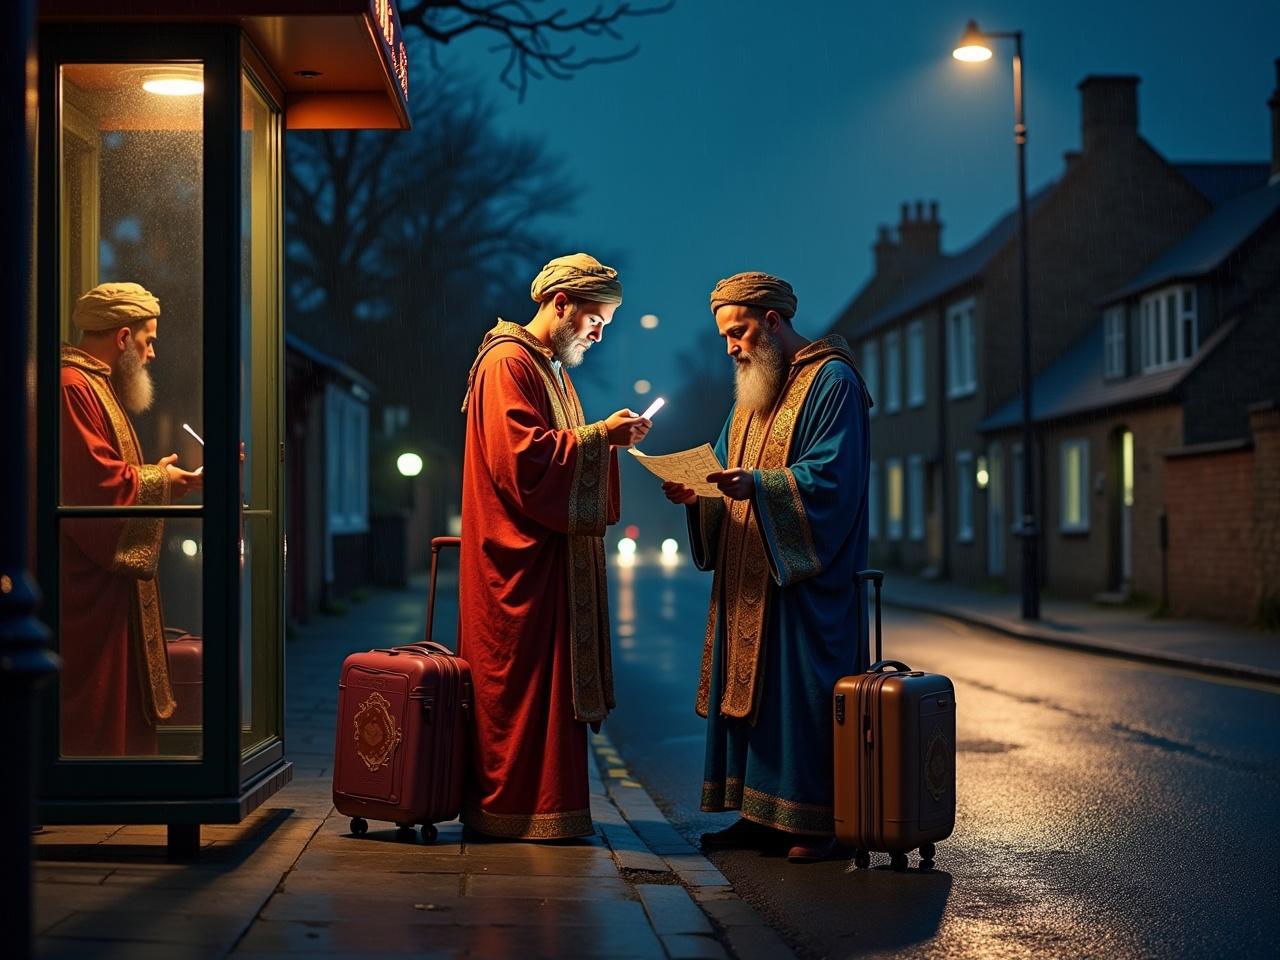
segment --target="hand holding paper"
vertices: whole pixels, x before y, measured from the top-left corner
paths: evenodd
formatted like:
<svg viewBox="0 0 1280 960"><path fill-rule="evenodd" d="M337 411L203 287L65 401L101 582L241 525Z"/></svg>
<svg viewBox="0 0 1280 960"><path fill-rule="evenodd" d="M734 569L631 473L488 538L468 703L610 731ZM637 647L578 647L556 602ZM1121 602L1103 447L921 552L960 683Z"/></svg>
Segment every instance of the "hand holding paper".
<svg viewBox="0 0 1280 960"><path fill-rule="evenodd" d="M700 496L717 497L722 495L716 484L707 482L706 477L711 474L721 472L724 468L719 462L710 443L699 447L666 455L648 456L635 448L628 450L644 467L664 481L680 484L692 490Z"/></svg>

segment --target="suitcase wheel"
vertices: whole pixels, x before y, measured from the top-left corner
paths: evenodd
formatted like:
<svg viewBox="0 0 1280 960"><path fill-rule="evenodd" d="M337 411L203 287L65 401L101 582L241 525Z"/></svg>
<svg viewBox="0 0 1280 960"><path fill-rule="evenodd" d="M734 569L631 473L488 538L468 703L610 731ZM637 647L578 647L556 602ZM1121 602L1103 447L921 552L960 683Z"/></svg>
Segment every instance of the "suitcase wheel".
<svg viewBox="0 0 1280 960"><path fill-rule="evenodd" d="M353 835L362 836L366 834L368 830L368 822L363 818L355 817L350 820L350 830Z"/></svg>
<svg viewBox="0 0 1280 960"><path fill-rule="evenodd" d="M932 843L925 843L920 846L919 850L921 859L919 867L923 870L931 870L934 866L934 859L936 852L936 846Z"/></svg>
<svg viewBox="0 0 1280 960"><path fill-rule="evenodd" d="M891 853L890 866L893 871L902 871L908 868L908 859L906 853Z"/></svg>
<svg viewBox="0 0 1280 960"><path fill-rule="evenodd" d="M432 824L428 823L421 826L421 834L423 842L428 843L434 842L438 836L438 829Z"/></svg>
<svg viewBox="0 0 1280 960"><path fill-rule="evenodd" d="M854 856L855 866L860 869L867 869L870 864L870 855L868 851L862 850L856 850Z"/></svg>
<svg viewBox="0 0 1280 960"><path fill-rule="evenodd" d="M416 832L412 824L397 824L396 840L403 842L414 842L417 838Z"/></svg>

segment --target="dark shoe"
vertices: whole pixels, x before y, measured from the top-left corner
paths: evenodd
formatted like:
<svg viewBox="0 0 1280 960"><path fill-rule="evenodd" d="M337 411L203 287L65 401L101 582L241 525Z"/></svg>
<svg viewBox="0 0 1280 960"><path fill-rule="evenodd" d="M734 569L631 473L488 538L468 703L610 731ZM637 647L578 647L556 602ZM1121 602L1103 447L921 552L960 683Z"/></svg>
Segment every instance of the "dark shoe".
<svg viewBox="0 0 1280 960"><path fill-rule="evenodd" d="M776 841L779 832L741 817L730 826L722 830L700 835L700 842L703 849L709 850L732 849L761 849Z"/></svg>
<svg viewBox="0 0 1280 960"><path fill-rule="evenodd" d="M843 858L846 854L845 850L833 837L809 837L791 847L788 853L788 860L793 863L811 863Z"/></svg>

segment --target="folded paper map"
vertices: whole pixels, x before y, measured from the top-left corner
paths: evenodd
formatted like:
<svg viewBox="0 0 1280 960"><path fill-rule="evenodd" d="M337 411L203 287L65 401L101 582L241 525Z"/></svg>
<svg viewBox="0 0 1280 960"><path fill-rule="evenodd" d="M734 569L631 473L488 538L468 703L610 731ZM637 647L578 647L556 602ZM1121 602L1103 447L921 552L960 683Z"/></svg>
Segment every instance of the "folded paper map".
<svg viewBox="0 0 1280 960"><path fill-rule="evenodd" d="M679 483L694 490L700 497L722 497L719 488L713 483L708 483L705 478L710 474L724 470L709 443L699 447L663 455L648 456L634 447L627 448L640 464L662 480Z"/></svg>

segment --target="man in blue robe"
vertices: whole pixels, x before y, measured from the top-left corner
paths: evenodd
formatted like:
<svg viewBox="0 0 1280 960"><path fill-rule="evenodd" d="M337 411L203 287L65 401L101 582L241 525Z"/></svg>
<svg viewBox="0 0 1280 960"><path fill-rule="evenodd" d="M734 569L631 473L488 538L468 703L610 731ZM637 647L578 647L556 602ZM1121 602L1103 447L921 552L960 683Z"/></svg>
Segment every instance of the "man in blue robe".
<svg viewBox="0 0 1280 960"><path fill-rule="evenodd" d="M763 273L744 273L722 280L711 294L711 310L736 370L736 401L715 448L725 471L709 476L724 496L699 498L688 486L663 484L668 499L687 506L692 555L698 568L715 570L697 701L697 712L708 719L702 806L703 811L741 810L741 819L725 830L702 835L704 848L763 847L786 842L791 860L802 862L834 857L832 691L838 678L867 668L864 618L858 616L854 578L868 560L867 502L870 398L843 337L833 336L810 342L791 326L797 302L789 283Z"/></svg>

